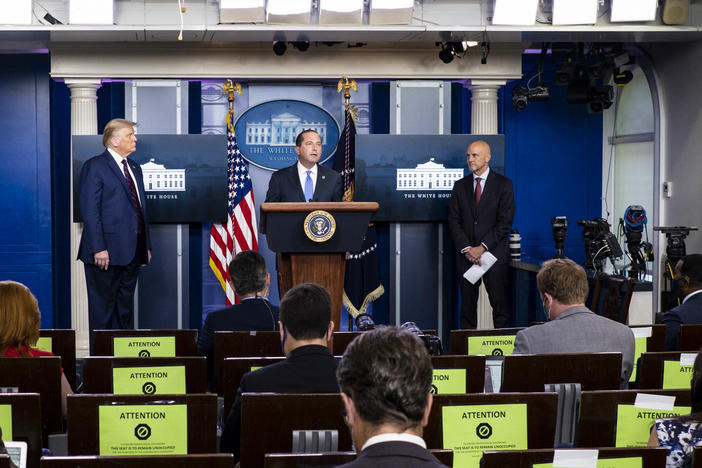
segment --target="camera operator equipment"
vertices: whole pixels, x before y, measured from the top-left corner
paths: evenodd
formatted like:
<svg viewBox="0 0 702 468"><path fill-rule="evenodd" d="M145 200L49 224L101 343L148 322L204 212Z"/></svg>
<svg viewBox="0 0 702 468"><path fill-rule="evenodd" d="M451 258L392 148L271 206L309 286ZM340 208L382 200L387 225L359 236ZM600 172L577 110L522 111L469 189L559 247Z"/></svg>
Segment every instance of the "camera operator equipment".
<svg viewBox="0 0 702 468"><path fill-rule="evenodd" d="M421 330L418 327L415 322L406 322L401 325L401 327L417 335L424 343L428 351L431 356L435 356L441 355L443 351L441 341L439 337L435 335L426 334Z"/></svg>
<svg viewBox="0 0 702 468"><path fill-rule="evenodd" d="M563 216L552 217L551 223L552 227L552 233L555 244L555 247L557 251L553 258L566 258L563 252L566 237L566 233L568 225L567 218Z"/></svg>
<svg viewBox="0 0 702 468"><path fill-rule="evenodd" d="M610 224L603 218L596 218L592 220L578 220L578 225L583 227L583 239L585 250L586 260L584 266L585 270L591 272L603 272L608 258L611 262L614 270L621 270L625 269L628 263L620 246L615 236L610 230Z"/></svg>
<svg viewBox="0 0 702 468"><path fill-rule="evenodd" d="M652 230L657 231L665 234L667 242L666 249L666 259L664 264L663 279L663 286L661 290L661 303L663 310L667 310L677 305L671 297L673 290L674 268L678 261L686 255L686 248L684 239L689 235L690 231L695 231L699 229L693 226L691 227L682 226L668 227L654 226Z"/></svg>
<svg viewBox="0 0 702 468"><path fill-rule="evenodd" d="M627 249L632 265L629 271L629 277L642 280L646 273L646 261L653 261L652 243L648 242L648 237L646 229L647 221L646 211L643 206L637 205L629 205L625 211L624 218L620 218L619 227L619 232L625 234ZM646 242L642 242L642 234L646 231Z"/></svg>

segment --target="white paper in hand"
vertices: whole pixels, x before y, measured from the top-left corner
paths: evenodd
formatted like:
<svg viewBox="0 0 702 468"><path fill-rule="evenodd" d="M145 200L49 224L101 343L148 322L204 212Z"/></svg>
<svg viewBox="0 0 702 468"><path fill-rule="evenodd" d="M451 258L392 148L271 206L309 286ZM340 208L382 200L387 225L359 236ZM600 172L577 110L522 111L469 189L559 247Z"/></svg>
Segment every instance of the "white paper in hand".
<svg viewBox="0 0 702 468"><path fill-rule="evenodd" d="M471 284L475 284L484 274L487 271L494 265L497 260L495 256L487 251L482 254L481 259L481 264L479 265L475 264L468 269L463 275L465 279L469 281Z"/></svg>

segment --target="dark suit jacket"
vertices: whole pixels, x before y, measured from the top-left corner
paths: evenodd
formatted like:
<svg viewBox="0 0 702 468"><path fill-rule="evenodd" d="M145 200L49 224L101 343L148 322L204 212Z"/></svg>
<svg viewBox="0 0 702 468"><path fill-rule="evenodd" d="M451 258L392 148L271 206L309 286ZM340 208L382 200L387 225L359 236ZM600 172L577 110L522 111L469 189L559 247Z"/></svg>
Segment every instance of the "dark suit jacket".
<svg viewBox="0 0 702 468"><path fill-rule="evenodd" d="M207 357L207 374L208 384L212 382L214 358L213 354L214 346L214 332L219 331L254 331L277 330L277 326L279 311L278 307L269 303L266 299L258 298L256 299L247 299L238 304L211 312L206 316L203 327L198 336L198 354Z"/></svg>
<svg viewBox="0 0 702 468"><path fill-rule="evenodd" d="M265 202L306 202L300 181L297 168L297 162L291 166L277 171L272 174L266 196ZM338 172L324 166L317 165L318 171L314 194L312 201L319 202L338 202L342 200L343 190L343 186L341 178Z"/></svg>
<svg viewBox="0 0 702 468"><path fill-rule="evenodd" d="M333 357L327 347L315 345L297 347L289 353L285 361L269 365L253 372L249 372L242 377L239 388L230 412L228 416L221 436L220 451L234 453L235 462L239 460L239 454L241 423L241 394L245 392L304 393L335 393L339 392L338 384L336 378L337 359Z"/></svg>
<svg viewBox="0 0 702 468"><path fill-rule="evenodd" d="M366 467L373 468L377 467L390 468L447 468L438 459L425 449L418 445L413 443L400 441L393 441L389 442L384 442L372 445L358 454L357 459L341 466L337 468L361 468Z"/></svg>
<svg viewBox="0 0 702 468"><path fill-rule="evenodd" d="M665 349L668 351L675 351L679 349L680 327L681 324L702 324L702 293L698 293L690 298L682 304L670 310L663 315L662 323L666 324L666 338Z"/></svg>
<svg viewBox="0 0 702 468"><path fill-rule="evenodd" d="M81 213L84 225L77 258L85 263L94 263L94 254L103 250L108 250L111 265L127 265L134 259L137 245L137 230L138 218L130 200L130 191L121 166L120 167L106 149L105 152L86 161L81 171L79 186L79 198ZM144 188L142 171L139 165L131 160L126 159L134 175L145 223L144 229L146 248L151 250L148 219L145 208L146 196Z"/></svg>
<svg viewBox="0 0 702 468"><path fill-rule="evenodd" d="M491 169L485 182L481 197L478 213L475 212L475 199L473 187L473 177L472 173L456 182L453 188L449 207L448 220L449 227L457 252L468 246L477 246L484 242L489 252L497 258L497 262L503 264L509 262L508 237L512 225L515 209L512 181ZM459 266L463 272L470 266L468 261L463 255L459 255L460 261Z"/></svg>

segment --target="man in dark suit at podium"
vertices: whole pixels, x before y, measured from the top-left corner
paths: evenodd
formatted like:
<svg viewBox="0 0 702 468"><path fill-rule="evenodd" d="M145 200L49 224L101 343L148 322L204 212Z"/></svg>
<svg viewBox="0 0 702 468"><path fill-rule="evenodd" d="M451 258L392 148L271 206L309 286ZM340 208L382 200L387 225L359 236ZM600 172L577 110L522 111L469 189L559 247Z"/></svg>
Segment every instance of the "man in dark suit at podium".
<svg viewBox="0 0 702 468"><path fill-rule="evenodd" d="M455 248L460 252L457 265L461 275L472 266L481 263L481 257L484 252L489 252L497 258L497 262L484 274L483 278L493 312L494 328L510 327L511 319L507 296L508 270L509 263L508 236L511 229L515 210L512 182L507 178L491 170L489 166L491 154L489 145L483 141L475 141L467 148L467 164L472 173L456 182L453 188L449 207L448 222ZM477 325L477 302L480 283L472 284L461 276L460 281L462 299L461 308L461 328L475 329Z"/></svg>
<svg viewBox="0 0 702 468"><path fill-rule="evenodd" d="M689 254L678 261L675 267L675 279L682 301L680 305L670 310L663 315L662 321L666 326L666 336L665 349L670 352L679 350L680 324L702 324L702 254Z"/></svg>
<svg viewBox="0 0 702 468"><path fill-rule="evenodd" d="M426 448L426 444L422 438L423 428L427 425L432 403L432 364L424 343L414 333L398 327L380 327L363 333L352 341L344 353L337 371L337 376L346 413L347 421L358 456L355 461L345 464L344 468L378 467L423 468L438 468L443 466Z"/></svg>
<svg viewBox="0 0 702 468"><path fill-rule="evenodd" d="M335 393L339 391L336 376L337 360L331 353L328 346L334 327L331 317L331 299L327 291L321 286L311 283L302 283L288 290L281 301L279 326L280 330L281 346L286 357L285 361L269 365L244 375L241 380L233 405L225 423L221 438L220 451L234 453L235 462L239 460L240 454L241 414L241 394L245 392L308 393Z"/></svg>
<svg viewBox="0 0 702 468"><path fill-rule="evenodd" d="M262 255L255 251L247 250L239 253L231 260L228 269L231 284L235 292L239 297L240 303L225 308L210 312L206 317L201 331L198 335L198 354L207 357L207 379L211 385L213 366L214 335L216 331L235 331L268 330L273 331L277 330L279 310L277 306L271 304L267 298L270 281L270 276L267 271L265 261Z"/></svg>
<svg viewBox="0 0 702 468"><path fill-rule="evenodd" d="M103 153L86 161L81 170L78 195L83 222L83 231L78 252L78 259L84 263L88 296L89 329L134 329L134 295L140 266L148 264L151 259L151 244L148 219L145 208L146 198L141 167L127 157L136 150L135 123L124 119L114 119L106 124L103 133L103 145L107 148Z"/></svg>
<svg viewBox="0 0 702 468"><path fill-rule="evenodd" d="M342 200L343 188L341 177L336 171L319 165L318 162L322 154L322 141L320 135L315 130L304 130L297 136L295 150L298 156L298 162L291 166L274 172L270 180L265 202L338 202Z"/></svg>

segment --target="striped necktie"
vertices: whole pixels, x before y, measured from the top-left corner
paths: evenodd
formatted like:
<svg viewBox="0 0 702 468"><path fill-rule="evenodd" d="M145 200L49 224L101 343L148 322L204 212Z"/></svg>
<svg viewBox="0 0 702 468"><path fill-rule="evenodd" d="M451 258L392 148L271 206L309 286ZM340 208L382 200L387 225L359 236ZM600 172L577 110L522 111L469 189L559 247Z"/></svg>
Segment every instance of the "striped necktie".
<svg viewBox="0 0 702 468"><path fill-rule="evenodd" d="M134 209L136 210L138 219L138 228L137 230L138 234L142 234L144 227L144 220L143 215L137 194L136 186L127 166L127 162L126 158L122 160L123 169L125 178L130 190L130 201Z"/></svg>

